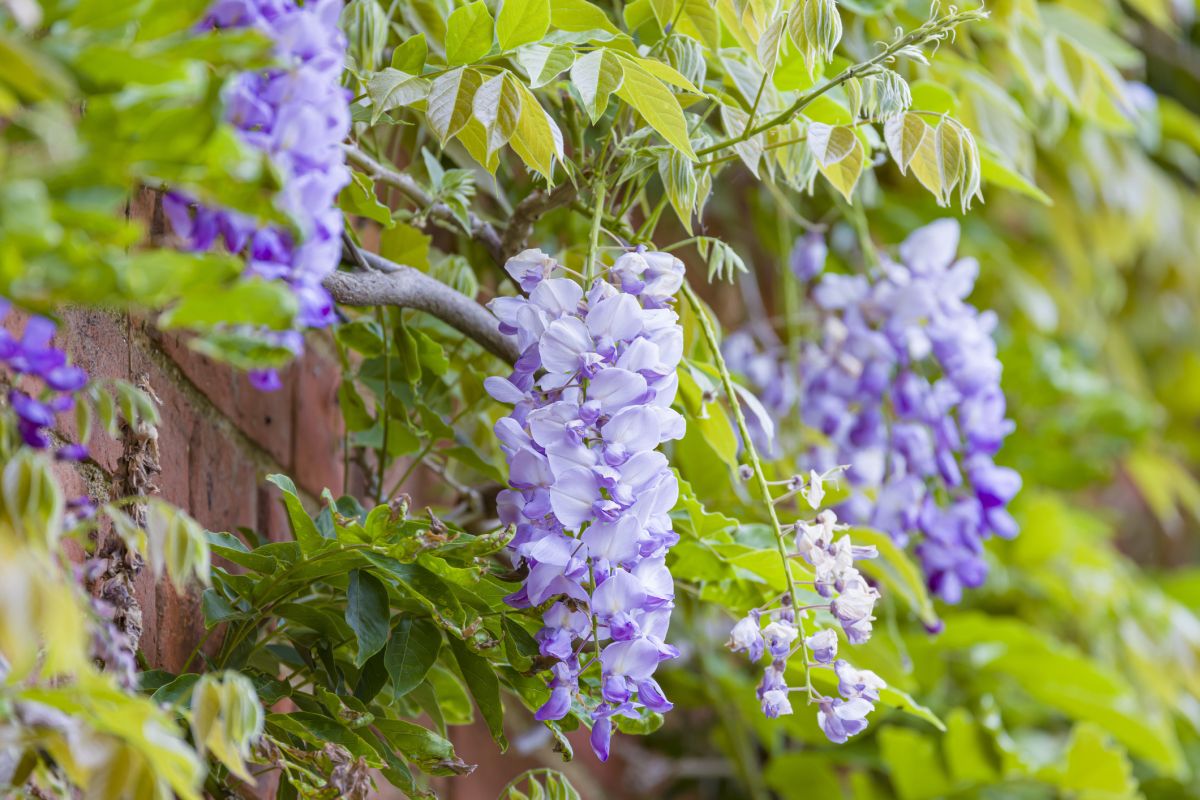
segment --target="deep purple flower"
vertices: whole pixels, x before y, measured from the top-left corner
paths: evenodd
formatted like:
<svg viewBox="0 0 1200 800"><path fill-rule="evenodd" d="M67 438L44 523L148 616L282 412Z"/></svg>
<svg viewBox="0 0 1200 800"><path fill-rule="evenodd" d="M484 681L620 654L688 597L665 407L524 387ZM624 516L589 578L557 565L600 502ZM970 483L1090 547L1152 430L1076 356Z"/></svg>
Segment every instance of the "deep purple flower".
<svg viewBox="0 0 1200 800"><path fill-rule="evenodd" d="M334 321L333 302L321 283L340 261L343 219L335 204L338 192L350 180L341 144L350 131L349 92L339 85L347 46L337 22L343 3L333 0L298 3L294 0L218 0L210 7L206 27L255 29L274 41L277 67L245 73L234 79L225 94L227 121L236 127L247 144L268 154L282 178L282 188L275 202L293 220L298 234L284 227L262 224L235 211L198 206L186 195L172 191L164 199L164 213L189 250L211 250L219 239L228 251L246 256L248 274L287 282L298 299L300 326L322 327ZM273 371L260 371L250 378L262 390L279 389L279 378Z"/></svg>
<svg viewBox="0 0 1200 800"><path fill-rule="evenodd" d="M0 333L0 360L13 374L41 380L45 390L37 392L36 397L18 389L11 389L8 394L9 405L16 417L16 428L25 445L37 449L47 449L50 445L49 429L53 427L57 415L72 409L75 403L74 393L86 386L87 376L83 370L68 363L66 354L51 344L57 327L51 320L38 316L30 316L20 339L7 332ZM70 444L58 450L57 457L64 460L79 460L87 457L87 450L82 444ZM6 316L12 305L8 301L0 298L0 319Z"/></svg>

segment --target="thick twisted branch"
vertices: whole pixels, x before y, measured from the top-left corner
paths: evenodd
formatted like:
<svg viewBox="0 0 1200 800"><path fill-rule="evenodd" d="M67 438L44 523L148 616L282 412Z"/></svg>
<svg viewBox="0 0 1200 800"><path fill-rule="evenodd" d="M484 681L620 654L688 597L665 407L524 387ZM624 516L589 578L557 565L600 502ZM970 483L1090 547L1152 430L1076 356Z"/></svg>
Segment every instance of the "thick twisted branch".
<svg viewBox="0 0 1200 800"><path fill-rule="evenodd" d="M496 319L480 304L436 279L412 267L397 264L372 253L359 250L359 254L371 270L339 271L328 275L323 284L337 303L353 306L391 305L402 308L411 308L431 314L475 341L493 354L509 363L514 363L519 355L514 341L500 333Z"/></svg>

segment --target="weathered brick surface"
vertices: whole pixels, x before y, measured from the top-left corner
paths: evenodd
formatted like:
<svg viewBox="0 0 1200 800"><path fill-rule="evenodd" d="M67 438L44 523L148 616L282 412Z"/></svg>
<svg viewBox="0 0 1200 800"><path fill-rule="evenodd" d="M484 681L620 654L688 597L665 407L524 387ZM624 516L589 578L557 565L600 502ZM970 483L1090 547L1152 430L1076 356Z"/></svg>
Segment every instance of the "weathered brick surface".
<svg viewBox="0 0 1200 800"><path fill-rule="evenodd" d="M58 337L59 344L67 348L76 364L88 372L89 376L129 381L129 351L127 319L119 315L99 309L71 308L63 316ZM89 443L90 457L111 474L116 469L122 448L121 443L100 430L97 420ZM74 414L65 414L60 416L60 432L71 441L79 440Z"/></svg>
<svg viewBox="0 0 1200 800"><path fill-rule="evenodd" d="M295 429L292 470L297 486L317 497L327 487L337 496L343 492L342 444L343 426L337 403L337 392L341 375L340 368L336 362L322 353L318 347L310 347L304 359L295 366L296 373L294 401Z"/></svg>

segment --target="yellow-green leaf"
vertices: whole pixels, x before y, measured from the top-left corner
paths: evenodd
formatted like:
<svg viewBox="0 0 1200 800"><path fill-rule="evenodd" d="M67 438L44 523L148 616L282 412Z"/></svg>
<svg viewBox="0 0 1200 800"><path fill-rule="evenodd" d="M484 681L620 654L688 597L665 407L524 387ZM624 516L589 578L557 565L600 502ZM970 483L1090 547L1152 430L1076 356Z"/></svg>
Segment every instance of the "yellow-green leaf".
<svg viewBox="0 0 1200 800"><path fill-rule="evenodd" d="M530 45L517 51L517 60L528 76L532 87L537 88L552 81L573 65L576 56L570 47L563 45Z"/></svg>
<svg viewBox="0 0 1200 800"><path fill-rule="evenodd" d="M554 27L564 31L573 32L599 30L618 35L621 31L614 25L600 8L586 0L551 0L551 21Z"/></svg>
<svg viewBox="0 0 1200 800"><path fill-rule="evenodd" d="M510 141L512 148L527 166L545 176L548 180L552 179L555 158L563 159L562 135L557 125L541 106L534 95L524 85L514 81L520 96L520 112L516 128Z"/></svg>
<svg viewBox="0 0 1200 800"><path fill-rule="evenodd" d="M485 146L487 158L507 144L516 129L521 110L521 99L516 86L517 82L507 73L501 73L482 84L476 93L473 102L473 115L483 126L486 138Z"/></svg>
<svg viewBox="0 0 1200 800"><path fill-rule="evenodd" d="M373 104L372 119L373 125L385 113L394 108L410 105L427 97L430 90L429 80L390 67L371 75L368 85L368 94Z"/></svg>
<svg viewBox="0 0 1200 800"><path fill-rule="evenodd" d="M504 0L496 20L496 35L501 49L507 51L525 44L538 41L544 37L550 25L550 0Z"/></svg>
<svg viewBox="0 0 1200 800"><path fill-rule="evenodd" d="M407 39L393 51L391 62L393 68L412 75L420 75L427 57L427 41L424 33L419 33Z"/></svg>
<svg viewBox="0 0 1200 800"><path fill-rule="evenodd" d="M458 134L472 118L473 100L476 92L482 83L482 75L473 69L459 68L443 74L434 80L430 90L426 115L431 128L437 134L443 145L449 138Z"/></svg>
<svg viewBox="0 0 1200 800"><path fill-rule="evenodd" d="M715 50L720 47L720 22L713 4L707 0L680 0L683 6L678 15L677 28L679 32L698 40Z"/></svg>
<svg viewBox="0 0 1200 800"><path fill-rule="evenodd" d="M689 140L687 126L678 100L660 80L630 60L621 60L624 79L617 91L618 96L637 110L647 122L668 142L689 158L696 161L696 156Z"/></svg>
<svg viewBox="0 0 1200 800"><path fill-rule="evenodd" d="M625 79L625 73L622 66L622 60L617 57L614 52L604 48L600 48L578 59L571 68L571 80L578 91L591 120L594 125L606 110L610 96L619 90Z"/></svg>
<svg viewBox="0 0 1200 800"><path fill-rule="evenodd" d="M477 0L455 10L448 19L445 44L447 63L453 66L474 62L482 57L491 49L493 40L493 19L483 0Z"/></svg>
<svg viewBox="0 0 1200 800"><path fill-rule="evenodd" d="M887 119L884 125L885 140L892 157L903 175L906 172L914 156L917 152L928 130L928 126L919 115L908 113Z"/></svg>

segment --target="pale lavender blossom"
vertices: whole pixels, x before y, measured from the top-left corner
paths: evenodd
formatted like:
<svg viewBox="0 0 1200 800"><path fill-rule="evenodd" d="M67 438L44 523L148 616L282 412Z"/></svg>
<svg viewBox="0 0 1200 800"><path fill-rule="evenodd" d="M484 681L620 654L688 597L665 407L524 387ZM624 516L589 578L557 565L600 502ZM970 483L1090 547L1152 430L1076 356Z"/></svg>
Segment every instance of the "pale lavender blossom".
<svg viewBox="0 0 1200 800"><path fill-rule="evenodd" d="M852 464L846 476L852 492L836 509L845 521L886 531L901 546L913 541L930 589L947 602L959 602L965 589L980 586L988 574L982 544L988 536L1014 537L1019 528L1005 507L1022 486L1018 473L995 465L993 458L1014 426L1007 417L994 336L996 314L979 311L967 302L980 268L973 258L957 258L959 223L946 218L914 231L899 247L899 263L882 253L880 267L873 275L818 274L816 241L800 239L792 258L805 261L797 275L812 282L809 295L818 312L819 342L805 346L799 363L789 363L787 350L772 340L759 347L747 333L732 337L724 352L731 365L745 376L778 421L798 411L805 424L822 435L824 441L807 451L805 467L818 471L836 464ZM798 382L796 389L780 393L781 375Z"/></svg>
<svg viewBox="0 0 1200 800"><path fill-rule="evenodd" d="M678 484L658 446L684 434L684 419L671 407L677 388L676 368L682 356L682 332L671 304L683 278L683 264L670 255L639 250L619 257L609 272L586 289L560 273L557 263L539 250L525 250L505 266L528 296L496 298L490 305L503 334L514 337L521 354L511 375L487 377L484 388L498 401L514 407L494 428L509 467L509 488L498 497L499 517L516 528L511 547L515 558L528 570L524 585L506 601L518 609L554 601L543 614L544 627L536 636L542 656L556 659L549 684L551 696L535 714L541 721L566 717L576 698L591 711L593 749L602 760L608 758L614 715L638 716L645 710L662 713L673 707L653 676L660 662L677 657L679 651L665 640L674 603L673 584L663 556L677 540L669 514L678 499ZM591 696L580 687L580 674L591 665L578 659L599 649L600 696Z"/></svg>
<svg viewBox="0 0 1200 800"><path fill-rule="evenodd" d="M847 535L834 540L833 532L843 528L832 510L822 510L815 521L796 523L796 552L788 555L804 559L814 570L813 586L821 598L831 598L828 603L811 605L797 609L789 591L763 609L754 609L734 626L727 646L734 652L745 652L752 662L759 662L765 654L771 657L756 692L764 715L771 719L794 712L789 693L805 690L808 702L817 704L819 725L832 741L840 743L867 727L866 718L886 684L873 672L855 669L847 662L838 658L838 636L834 628L821 627L809 636L802 626L810 611L819 611L818 623L827 615L841 625L850 644L861 644L870 637L874 603L879 595L853 565L856 560L875 557L874 547L855 547ZM803 689L789 689L784 678L790 657L801 656L804 670L834 669L843 700L817 695L810 679ZM792 490L804 480L799 477L788 483ZM821 476L810 475L809 485L820 481ZM768 624L762 629L760 619L768 616Z"/></svg>

